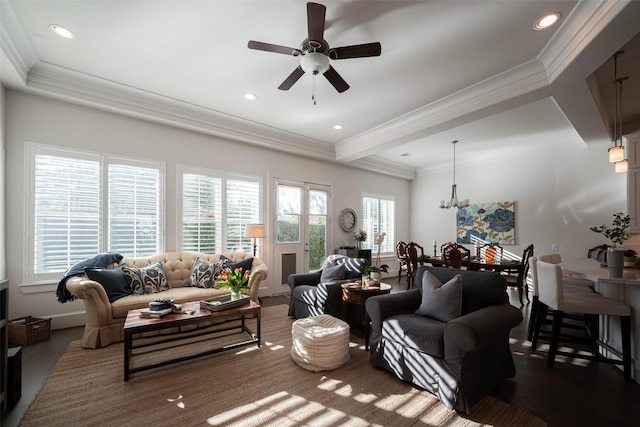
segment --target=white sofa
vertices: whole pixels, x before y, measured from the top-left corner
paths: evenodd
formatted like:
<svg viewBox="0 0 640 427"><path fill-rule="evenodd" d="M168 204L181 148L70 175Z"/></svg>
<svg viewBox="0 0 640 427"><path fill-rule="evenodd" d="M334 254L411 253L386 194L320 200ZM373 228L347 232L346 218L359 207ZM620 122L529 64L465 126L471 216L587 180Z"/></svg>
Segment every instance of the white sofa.
<svg viewBox="0 0 640 427"><path fill-rule="evenodd" d="M208 298L225 293L227 291L215 288L185 287L197 258L213 263L218 262L222 254L234 263L253 257L250 279L248 283L250 299L257 302L260 282L267 278L267 265L250 254L239 252L234 252L219 254L202 254L187 252L168 252L148 257L132 258L126 257L112 267L126 263L128 267L139 268L161 261L163 270L172 289L155 293L140 295L128 295L118 299L111 303L103 286L98 282L88 279L86 275L69 278L66 283L67 290L76 297L83 300L87 317L82 342L83 348L99 348L124 339L123 326L129 310L148 307L148 303L158 298L171 299L177 303L181 303Z"/></svg>

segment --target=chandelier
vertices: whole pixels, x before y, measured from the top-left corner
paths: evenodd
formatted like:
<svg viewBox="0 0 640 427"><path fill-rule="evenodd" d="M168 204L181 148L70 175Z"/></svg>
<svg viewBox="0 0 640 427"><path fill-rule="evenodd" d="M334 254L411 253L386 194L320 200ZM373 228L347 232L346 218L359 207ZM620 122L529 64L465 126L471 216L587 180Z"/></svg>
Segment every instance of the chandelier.
<svg viewBox="0 0 640 427"><path fill-rule="evenodd" d="M453 183L451 193L451 199L446 205L444 200L440 200L440 208L447 209L454 207L460 209L465 208L469 206L469 199L459 200L457 196L457 187L455 181L455 145L459 141L455 140L452 141L453 149Z"/></svg>
<svg viewBox="0 0 640 427"><path fill-rule="evenodd" d="M623 81L628 79L628 77L617 78L617 62L618 56L622 55L624 51L620 50L613 56L614 62L615 105L614 131L613 134L614 146L608 149L609 157L609 162L614 163L616 173L627 172L628 168L628 162L624 155L624 150L622 136L622 85Z"/></svg>

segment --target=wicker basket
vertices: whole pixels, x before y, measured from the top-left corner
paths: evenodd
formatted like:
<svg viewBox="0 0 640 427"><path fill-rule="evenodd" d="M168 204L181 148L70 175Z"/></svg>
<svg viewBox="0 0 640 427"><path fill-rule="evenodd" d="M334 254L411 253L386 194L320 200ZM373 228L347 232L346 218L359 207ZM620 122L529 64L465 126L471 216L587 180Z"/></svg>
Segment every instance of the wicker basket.
<svg viewBox="0 0 640 427"><path fill-rule="evenodd" d="M38 318L30 316L27 316L22 318L11 320L8 323L9 341L10 345L16 345L25 346L50 339L51 333L51 319Z"/></svg>

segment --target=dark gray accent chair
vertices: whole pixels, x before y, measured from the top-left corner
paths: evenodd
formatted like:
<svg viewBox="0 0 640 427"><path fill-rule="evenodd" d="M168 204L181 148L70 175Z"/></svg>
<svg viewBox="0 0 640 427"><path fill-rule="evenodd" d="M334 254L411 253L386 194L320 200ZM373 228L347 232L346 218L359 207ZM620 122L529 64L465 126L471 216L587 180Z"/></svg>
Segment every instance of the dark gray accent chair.
<svg viewBox="0 0 640 427"><path fill-rule="evenodd" d="M496 272L462 270L422 266L417 269L413 290L372 297L366 301L366 311L371 320L370 361L374 366L386 369L398 377L432 393L447 407L463 413L470 413L473 405L493 390L503 379L515 376L515 366L509 346L509 331L523 320L522 312L509 303L505 279ZM462 279L461 316L447 323L415 313L422 304L423 274L429 270L443 285L459 273Z"/></svg>
<svg viewBox="0 0 640 427"><path fill-rule="evenodd" d="M291 295L288 315L297 319L324 314L329 314L337 318L342 318L342 291L341 284L360 280L362 275L362 269L370 263L364 258L350 258L340 255L330 255L323 264L322 269L314 272L290 274L288 278L288 284L291 290ZM359 270L345 271L345 275L341 278L337 278L321 283L322 271L335 265L342 260L358 260L362 266Z"/></svg>

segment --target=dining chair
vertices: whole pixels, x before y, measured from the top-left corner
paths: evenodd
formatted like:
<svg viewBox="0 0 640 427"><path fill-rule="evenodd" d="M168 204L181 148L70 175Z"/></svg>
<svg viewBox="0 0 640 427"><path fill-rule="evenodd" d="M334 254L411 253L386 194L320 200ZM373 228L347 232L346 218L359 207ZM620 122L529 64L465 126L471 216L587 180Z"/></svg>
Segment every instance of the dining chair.
<svg viewBox="0 0 640 427"><path fill-rule="evenodd" d="M422 246L412 241L407 244L407 253L408 257L411 281L410 280L406 289L410 289L411 285L411 282L415 280L415 275L419 265L423 265L424 261L424 250Z"/></svg>
<svg viewBox="0 0 640 427"><path fill-rule="evenodd" d="M595 259L602 263L606 263L607 261L607 251L611 246L606 244L602 244L602 245L597 246L588 250L588 256L586 257L590 258Z"/></svg>
<svg viewBox="0 0 640 427"><path fill-rule="evenodd" d="M548 311L552 309L553 319L549 348L547 356L547 367L553 368L556 355L622 365L625 380L631 380L631 309L629 305L611 298L606 297L597 293L573 293L565 292L562 282L562 270L560 265L537 261L536 266L539 298L531 350L535 351L540 335L540 331ZM558 344L560 340L561 330L565 325L563 321L565 313L573 313L585 315L587 319L589 336L580 342L576 337L575 342L590 346L591 354L585 354L579 351L570 352L558 350ZM620 328L622 351L614 348L599 338L599 316L614 316L620 318ZM599 348L604 348L618 358L607 357L600 354Z"/></svg>
<svg viewBox="0 0 640 427"><path fill-rule="evenodd" d="M486 243L478 246L478 250L476 254L476 258L480 260L486 260L487 263L491 263L497 260L501 260L503 257L504 249L500 244L493 242L489 243Z"/></svg>
<svg viewBox="0 0 640 427"><path fill-rule="evenodd" d="M462 245L454 242L444 247L442 253L442 257L444 262L444 266L448 268L454 268L459 269L464 266L467 270L471 270L471 251Z"/></svg>
<svg viewBox="0 0 640 427"><path fill-rule="evenodd" d="M395 247L396 255L398 260L399 266L398 282L399 284L403 274L406 272L408 284L411 280L411 275L410 264L408 260L407 249L407 244L403 241L398 241Z"/></svg>
<svg viewBox="0 0 640 427"><path fill-rule="evenodd" d="M505 280L506 280L508 286L517 288L519 295L520 304L523 304L523 293L529 303L530 302L527 279L530 267L529 262L529 258L533 256L534 252L534 245L531 244L523 250L522 258L521 256L522 267L518 269L506 270Z"/></svg>

